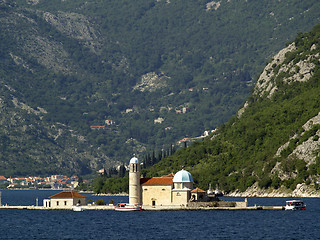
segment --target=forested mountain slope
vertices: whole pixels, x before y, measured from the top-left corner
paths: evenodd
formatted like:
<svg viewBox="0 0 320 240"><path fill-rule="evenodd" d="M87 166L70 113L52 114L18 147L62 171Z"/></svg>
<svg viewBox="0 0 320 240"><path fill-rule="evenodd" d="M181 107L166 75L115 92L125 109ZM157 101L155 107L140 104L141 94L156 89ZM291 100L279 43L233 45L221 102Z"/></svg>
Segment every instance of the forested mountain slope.
<svg viewBox="0 0 320 240"><path fill-rule="evenodd" d="M1 142L1 153L0 175L44 173L62 171L69 173L85 173L129 159L133 152L141 156L153 149L167 148L181 138L199 136L206 130L213 129L229 119L247 98L254 84L256 77L266 61L288 41L292 40L297 33L307 31L320 20L320 2L316 0L300 1L251 1L229 0L214 1L202 0L176 0L172 1L140 0L135 1L121 0L100 1L68 0L0 0L0 72L1 88L0 97L3 105L1 117L0 136L6 140ZM13 121L18 115L23 121ZM26 131L31 123L33 131Z"/></svg>
<svg viewBox="0 0 320 240"><path fill-rule="evenodd" d="M316 190L319 190L320 172L320 95L320 25L316 25L311 32L304 34L299 34L295 41L275 55L267 65L257 81L252 94L244 106L231 120L219 127L218 131L203 141L195 143L190 147L178 151L175 155L168 158L155 165L153 169L146 173L153 175L178 171L183 166L192 173L197 184L205 190L210 182L213 186L218 183L220 188L227 192L243 191L247 190L246 194L256 194L267 188L274 189L280 193L294 189L296 194L316 195Z"/></svg>

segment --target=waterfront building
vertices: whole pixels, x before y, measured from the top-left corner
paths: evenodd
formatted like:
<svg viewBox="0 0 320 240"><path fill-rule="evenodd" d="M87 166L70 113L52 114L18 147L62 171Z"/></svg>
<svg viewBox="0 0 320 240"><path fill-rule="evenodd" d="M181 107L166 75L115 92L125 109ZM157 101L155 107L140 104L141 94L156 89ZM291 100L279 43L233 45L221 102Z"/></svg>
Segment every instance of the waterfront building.
<svg viewBox="0 0 320 240"><path fill-rule="evenodd" d="M129 204L133 204L133 205L137 204L139 205L141 204L141 200L140 173L140 165L137 158L135 157L134 157L130 160L129 167Z"/></svg>
<svg viewBox="0 0 320 240"><path fill-rule="evenodd" d="M49 208L69 208L76 205L82 205L80 206L86 205L86 197L83 195L82 195L75 191L63 191L61 192L49 197L49 199L44 199L43 202L43 206Z"/></svg>
<svg viewBox="0 0 320 240"><path fill-rule="evenodd" d="M188 171L184 170L179 171L175 174L170 174L169 176L146 178L140 178L140 165L138 160L135 156L130 160L129 169L130 167L129 176L129 204L141 204L145 206L178 206L187 205L190 201L194 201L199 199L203 199L203 193L198 190L194 193L191 192L194 188L194 184L192 176ZM191 196L195 196L192 199Z"/></svg>
<svg viewBox="0 0 320 240"><path fill-rule="evenodd" d="M191 193L191 200L194 201L205 201L206 199L206 202L208 198L206 192L206 191L203 190L199 188L196 188L192 190Z"/></svg>
<svg viewBox="0 0 320 240"><path fill-rule="evenodd" d="M155 177L151 178L140 178L142 197L142 204L145 205L153 206L160 205L171 205L172 203L172 197L173 177Z"/></svg>

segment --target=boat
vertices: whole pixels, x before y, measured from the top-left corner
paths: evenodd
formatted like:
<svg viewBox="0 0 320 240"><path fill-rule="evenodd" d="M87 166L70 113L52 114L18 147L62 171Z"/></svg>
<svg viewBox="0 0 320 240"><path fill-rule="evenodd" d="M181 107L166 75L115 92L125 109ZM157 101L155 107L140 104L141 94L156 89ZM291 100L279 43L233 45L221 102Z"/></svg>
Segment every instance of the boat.
<svg viewBox="0 0 320 240"><path fill-rule="evenodd" d="M218 185L217 183L216 188L214 192L217 198L218 197L222 197L223 195L223 193L219 190Z"/></svg>
<svg viewBox="0 0 320 240"><path fill-rule="evenodd" d="M84 211L84 209L79 203L74 206L72 208L73 211L78 211L76 212Z"/></svg>
<svg viewBox="0 0 320 240"><path fill-rule="evenodd" d="M141 210L141 206L140 205L125 203L119 203L115 206L115 210L118 211L139 211Z"/></svg>
<svg viewBox="0 0 320 240"><path fill-rule="evenodd" d="M288 200L290 201L286 201L285 211L286 210L306 210L306 206L302 200Z"/></svg>

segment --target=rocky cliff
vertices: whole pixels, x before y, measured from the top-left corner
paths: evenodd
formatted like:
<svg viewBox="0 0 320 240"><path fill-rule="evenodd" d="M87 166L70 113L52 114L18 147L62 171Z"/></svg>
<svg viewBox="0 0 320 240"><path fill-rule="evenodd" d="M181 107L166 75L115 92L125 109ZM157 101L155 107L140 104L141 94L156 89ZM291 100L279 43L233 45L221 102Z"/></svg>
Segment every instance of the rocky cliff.
<svg viewBox="0 0 320 240"><path fill-rule="evenodd" d="M320 82L319 75L313 76L319 70L320 62L320 47L319 38L314 37L320 35L315 31L320 27L318 26L311 35L302 35L273 57L260 75L254 88L253 95L259 98L266 98L272 100L275 94L287 94L284 88L289 89L293 84L306 83L313 81ZM319 161L320 143L318 140L320 136L320 111L318 103L317 105L318 113L305 121L302 125L300 131L293 131L286 142L280 146L273 157L275 161L274 167L270 170L270 176L277 176L282 181L297 178L297 170L288 171L288 168L284 168L284 157L289 164L294 161L302 161L305 165L304 170L314 169L317 165ZM229 196L238 196L285 197L289 196L296 197L320 197L320 193L318 185L320 181L319 171L310 171L313 173L304 179L309 184L303 183L297 184L295 189L287 189L283 187L278 189L260 189L257 183L250 187L245 192L236 191L232 192ZM251 104L247 101L244 106L238 112L238 119ZM319 103L319 98L313 100Z"/></svg>

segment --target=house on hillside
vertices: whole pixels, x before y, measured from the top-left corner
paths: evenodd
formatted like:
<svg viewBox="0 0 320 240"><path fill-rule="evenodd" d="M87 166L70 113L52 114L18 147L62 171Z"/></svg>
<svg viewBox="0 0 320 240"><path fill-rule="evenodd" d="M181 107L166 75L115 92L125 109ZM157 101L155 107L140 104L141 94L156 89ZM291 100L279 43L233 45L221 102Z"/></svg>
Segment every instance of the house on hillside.
<svg viewBox="0 0 320 240"><path fill-rule="evenodd" d="M103 129L101 130L105 129L105 126L104 125L100 126L90 126L90 129L95 130L100 130Z"/></svg>
<svg viewBox="0 0 320 240"><path fill-rule="evenodd" d="M109 119L107 119L106 121L105 119L105 124L107 124L109 126L114 124L114 121Z"/></svg>
<svg viewBox="0 0 320 240"><path fill-rule="evenodd" d="M63 191L61 192L49 197L49 199L44 199L43 202L43 206L49 208L72 208L72 206L74 206L78 204L83 205L81 206L86 205L86 197L83 195L82 195L75 191Z"/></svg>
<svg viewBox="0 0 320 240"><path fill-rule="evenodd" d="M3 177L5 176L0 176L0 184L3 184L8 183L7 178Z"/></svg>
<svg viewBox="0 0 320 240"><path fill-rule="evenodd" d="M107 175L107 169L103 168L97 171L100 175Z"/></svg>
<svg viewBox="0 0 320 240"><path fill-rule="evenodd" d="M164 118L159 117L156 119L154 119L154 124L159 123L161 124L164 120Z"/></svg>

